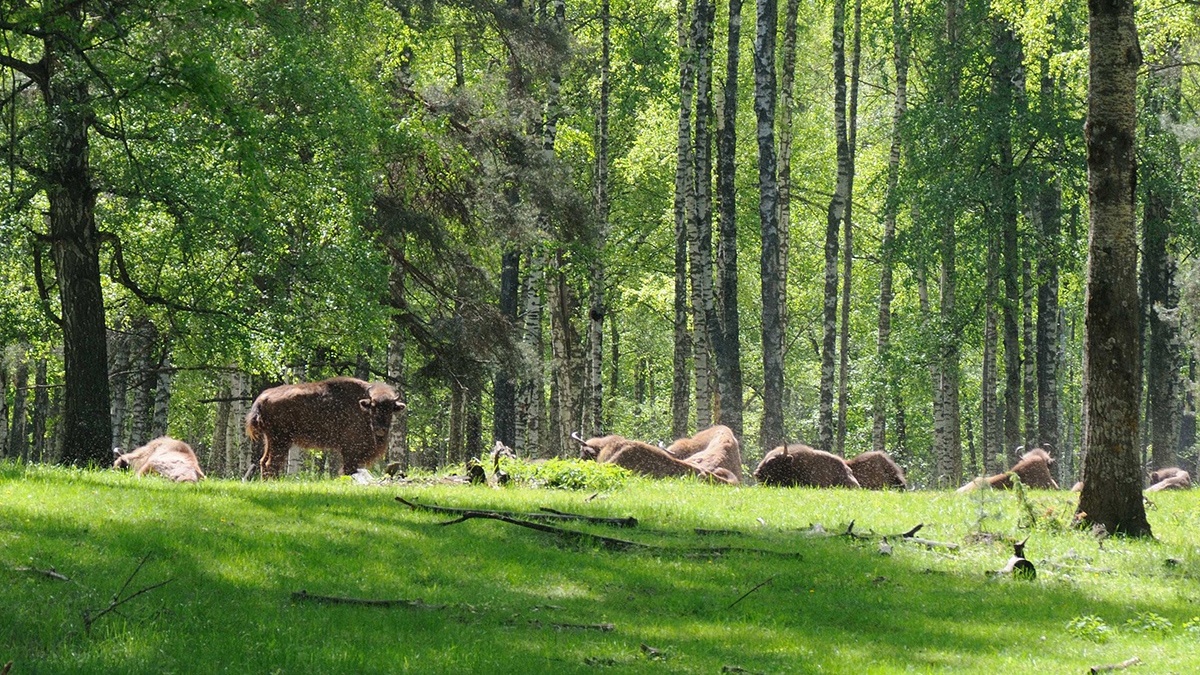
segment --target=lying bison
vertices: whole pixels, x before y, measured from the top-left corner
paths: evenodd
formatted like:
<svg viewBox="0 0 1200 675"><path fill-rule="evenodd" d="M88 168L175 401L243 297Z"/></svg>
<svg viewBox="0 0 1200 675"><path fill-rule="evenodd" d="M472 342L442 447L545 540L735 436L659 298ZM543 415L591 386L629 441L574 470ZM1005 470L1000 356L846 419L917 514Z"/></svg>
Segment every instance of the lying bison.
<svg viewBox="0 0 1200 675"><path fill-rule="evenodd" d="M113 466L118 469L130 468L139 477L153 472L177 482L195 482L206 478L192 449L187 443L164 435L128 453L121 454L118 448L113 450L116 456Z"/></svg>
<svg viewBox="0 0 1200 675"><path fill-rule="evenodd" d="M1175 467L1156 470L1150 474L1150 480L1151 484L1145 491L1152 492L1174 489L1187 489L1191 487L1190 474L1185 470Z"/></svg>
<svg viewBox="0 0 1200 675"><path fill-rule="evenodd" d="M739 482L737 476L727 469L720 467L709 469L679 459L669 453L665 449L617 435L611 435L583 440L579 434L572 434L572 438L581 444L581 459L594 460L603 463L611 463L641 474L655 478L661 478L685 476L697 476L716 482L734 484Z"/></svg>
<svg viewBox="0 0 1200 675"><path fill-rule="evenodd" d="M1024 454L1018 462L1007 472L984 478L979 478L968 483L959 488L956 492L963 493L973 491L985 485L998 489L1012 489L1012 478L1014 474L1019 477L1022 484L1028 487L1039 489L1059 489L1058 485L1052 476L1050 466L1054 461L1043 448L1034 448Z"/></svg>
<svg viewBox="0 0 1200 675"><path fill-rule="evenodd" d="M893 488L906 489L907 485L904 472L887 453L879 451L867 451L847 460L848 464L860 486L869 489L882 489Z"/></svg>
<svg viewBox="0 0 1200 675"><path fill-rule="evenodd" d="M343 474L349 475L385 455L390 425L394 412L405 407L392 387L381 383L370 383L350 377L338 377L322 381L278 386L263 391L255 400L246 418L246 432L256 448L262 447L260 467L263 478L276 477L284 468L291 445L337 451L341 454Z"/></svg>
<svg viewBox="0 0 1200 675"><path fill-rule="evenodd" d="M798 443L775 448L764 457L753 472L756 479L764 485L785 487L800 486L827 487L859 487L860 485L846 461L836 455Z"/></svg>
<svg viewBox="0 0 1200 675"><path fill-rule="evenodd" d="M742 477L742 463L739 443L732 431L725 425L715 425L688 438L678 439L665 449L668 454L711 473L720 468L729 472L734 478L736 482L740 482Z"/></svg>

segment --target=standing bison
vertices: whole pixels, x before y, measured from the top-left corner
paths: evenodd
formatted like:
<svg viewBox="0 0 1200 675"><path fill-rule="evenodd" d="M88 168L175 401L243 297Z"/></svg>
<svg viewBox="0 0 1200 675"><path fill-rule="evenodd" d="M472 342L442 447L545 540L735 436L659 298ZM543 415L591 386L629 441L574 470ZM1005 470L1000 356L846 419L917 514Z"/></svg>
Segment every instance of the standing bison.
<svg viewBox="0 0 1200 675"><path fill-rule="evenodd" d="M827 487L849 487L854 488L861 487L846 461L836 455L798 443L775 448L764 457L754 471L755 478L764 485L785 487L800 486Z"/></svg>
<svg viewBox="0 0 1200 675"><path fill-rule="evenodd" d="M113 466L118 469L131 468L139 478L149 473L155 473L177 482L197 482L205 476L192 449L186 442L164 436L155 439L131 452L121 454L118 448L113 450L116 456Z"/></svg>
<svg viewBox="0 0 1200 675"><path fill-rule="evenodd" d="M346 377L337 377L323 381L278 386L263 391L255 400L246 418L246 432L256 449L261 446L260 474L265 478L276 477L284 468L291 445L337 451L342 455L342 472L348 475L385 455L392 415L405 407L392 386Z"/></svg>
<svg viewBox="0 0 1200 675"><path fill-rule="evenodd" d="M1059 489L1058 485L1052 476L1050 466L1054 461L1043 448L1034 448L1024 454L1018 462L1007 472L984 478L979 478L964 485L956 491L960 493L969 492L985 485L998 489L1012 489L1012 475L1018 476L1022 484L1028 487L1038 489Z"/></svg>
<svg viewBox="0 0 1200 675"><path fill-rule="evenodd" d="M739 443L731 429L723 425L715 425L688 438L679 439L666 448L666 452L676 458L710 472L714 472L719 468L727 470L740 483L742 476L742 463Z"/></svg>
<svg viewBox="0 0 1200 675"><path fill-rule="evenodd" d="M846 461L860 486L864 488L878 490L892 488L906 489L907 485L904 472L887 453L879 451L867 451Z"/></svg>

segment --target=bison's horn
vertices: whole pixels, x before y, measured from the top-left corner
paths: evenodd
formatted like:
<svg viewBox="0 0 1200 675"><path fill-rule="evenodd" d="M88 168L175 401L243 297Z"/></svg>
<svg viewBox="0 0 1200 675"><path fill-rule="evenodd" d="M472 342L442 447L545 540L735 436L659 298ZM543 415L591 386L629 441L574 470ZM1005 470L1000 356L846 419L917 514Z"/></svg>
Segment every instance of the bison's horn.
<svg viewBox="0 0 1200 675"><path fill-rule="evenodd" d="M570 438L574 440L582 445L586 446L587 442L581 437L580 432L576 431L570 434Z"/></svg>

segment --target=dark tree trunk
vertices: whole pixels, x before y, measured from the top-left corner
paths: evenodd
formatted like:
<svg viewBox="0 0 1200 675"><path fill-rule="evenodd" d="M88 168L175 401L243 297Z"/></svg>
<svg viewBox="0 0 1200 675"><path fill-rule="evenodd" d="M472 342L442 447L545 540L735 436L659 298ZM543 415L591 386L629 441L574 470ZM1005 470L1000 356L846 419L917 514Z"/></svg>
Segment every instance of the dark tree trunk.
<svg viewBox="0 0 1200 675"><path fill-rule="evenodd" d="M780 236L778 217L779 200L774 132L776 97L775 55L778 14L777 0L757 0L757 20L754 53L755 90L754 103L757 125L759 200L761 239L760 273L762 293L762 338L764 373L763 402L764 407L760 437L761 449L768 451L784 442L783 413L782 403L784 386L783 365L783 339L779 301L781 295L779 246Z"/></svg>
<svg viewBox="0 0 1200 675"><path fill-rule="evenodd" d="M1171 46L1161 55L1162 65L1154 70L1147 88L1149 96L1145 147L1149 156L1141 167L1144 189L1143 242L1143 308L1146 314L1147 420L1152 451L1151 468L1176 466L1184 404L1182 337L1178 308L1179 290L1175 277L1177 266L1172 222L1177 205L1179 187L1185 183L1178 142L1173 129L1165 128L1161 120L1173 125L1178 123L1180 100L1180 66L1177 46Z"/></svg>
<svg viewBox="0 0 1200 675"><path fill-rule="evenodd" d="M1141 60L1132 0L1089 0L1089 67L1088 118L1085 126L1089 190L1089 251L1086 284L1083 371L1084 486L1077 509L1086 523L1104 526L1108 532L1137 536L1151 536L1142 496L1142 473L1139 461L1139 420L1141 369L1137 267L1135 134L1136 128L1136 82Z"/></svg>
<svg viewBox="0 0 1200 675"><path fill-rule="evenodd" d="M29 457L28 422L27 409L29 371L27 357L23 353L17 356L17 361L14 367L13 383L14 393L14 402L12 407L11 430L9 434L11 457L16 458L23 462L28 461Z"/></svg>
<svg viewBox="0 0 1200 675"><path fill-rule="evenodd" d="M730 0L726 74L719 123L717 153L717 188L719 228L717 260L719 325L715 347L718 372L718 389L720 404L718 422L729 427L739 440L744 434L742 372L740 354L740 329L738 311L736 192L736 129L742 0Z"/></svg>
<svg viewBox="0 0 1200 675"><path fill-rule="evenodd" d="M1059 346L1059 288L1058 275L1061 220L1061 190L1057 177L1044 170L1041 174L1034 213L1040 244L1038 251L1037 272L1038 283L1037 296L1036 342L1037 346L1038 444L1049 449L1058 460L1061 484L1073 484L1073 470L1069 455L1070 449L1060 443L1058 383ZM1044 59L1041 65L1040 94L1043 109L1049 109L1056 86L1049 72L1049 62Z"/></svg>
<svg viewBox="0 0 1200 675"><path fill-rule="evenodd" d="M101 283L99 255L101 237L95 222L95 192L89 160L89 132L91 97L85 75L90 72L72 38L85 22L82 2L61 8L65 26L47 33L44 43L44 61L48 76L42 92L51 133L47 141L45 188L48 205L49 237L59 290L64 365L63 462L78 465L107 465L110 460L109 393L105 315Z"/></svg>
<svg viewBox="0 0 1200 675"><path fill-rule="evenodd" d="M35 372L34 379L35 383L33 407L31 411L32 450L31 457L32 461L43 462L48 461L47 430L47 419L49 412L49 398L47 364L46 359L39 357L35 363Z"/></svg>
<svg viewBox="0 0 1200 675"><path fill-rule="evenodd" d="M695 81L695 52L690 40L687 19L689 15L687 0L679 0L677 8L677 44L679 52L679 69L680 99L677 130L677 149L674 202L675 245L674 254L674 333L672 407L672 437L678 438L688 436L691 350L691 335L687 327L688 311L688 215L693 209L692 174L691 110Z"/></svg>
<svg viewBox="0 0 1200 675"><path fill-rule="evenodd" d="M514 379L515 375L508 367L502 366L495 377L493 388L494 408L493 416L494 434L496 439L511 447L515 444L516 426L516 387ZM503 254L500 281L499 306L501 315L507 319L514 328L516 324L519 289L519 274L520 252L516 250L508 250Z"/></svg>

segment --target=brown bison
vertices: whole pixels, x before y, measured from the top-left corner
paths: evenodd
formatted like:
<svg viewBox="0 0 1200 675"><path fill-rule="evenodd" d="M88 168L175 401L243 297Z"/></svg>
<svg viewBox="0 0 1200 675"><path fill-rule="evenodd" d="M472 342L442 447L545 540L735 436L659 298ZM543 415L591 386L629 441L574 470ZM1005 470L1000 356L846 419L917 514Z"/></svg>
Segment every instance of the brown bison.
<svg viewBox="0 0 1200 675"><path fill-rule="evenodd" d="M861 487L845 460L831 453L814 449L806 445L798 443L775 448L764 457L753 472L756 479L764 485L785 487L800 486L829 487Z"/></svg>
<svg viewBox="0 0 1200 675"><path fill-rule="evenodd" d="M1037 489L1059 489L1058 485L1052 476L1050 466L1054 461L1043 448L1034 448L1024 454L1018 462L1007 472L984 478L974 480L960 487L956 492L963 493L972 491L984 485L998 489L1012 489L1012 475L1017 475L1024 486Z"/></svg>
<svg viewBox="0 0 1200 675"><path fill-rule="evenodd" d="M1191 487L1190 474L1185 470L1175 467L1171 467L1157 470L1151 473L1150 479L1151 485L1145 490L1148 492L1154 492L1172 489L1187 489Z"/></svg>
<svg viewBox="0 0 1200 675"><path fill-rule="evenodd" d="M731 430L725 425L715 425L688 438L679 439L666 448L666 452L676 458L699 467L709 472L714 472L719 468L723 468L736 478L739 483L742 477L742 463L739 443Z"/></svg>
<svg viewBox="0 0 1200 675"><path fill-rule="evenodd" d="M603 463L611 463L641 474L655 478L687 476L699 476L715 482L734 484L739 482L736 475L721 466L711 470L679 459L672 455L662 448L616 435L611 435L584 440L577 434L572 434L572 438L581 444L581 459L594 460Z"/></svg>
<svg viewBox="0 0 1200 675"><path fill-rule="evenodd" d="M867 451L847 460L848 464L860 486L869 489L882 489L893 488L906 489L907 485L904 472L887 453L879 451Z"/></svg>
<svg viewBox="0 0 1200 675"><path fill-rule="evenodd" d="M121 454L118 448L113 450L116 455L113 467L119 469L131 468L139 478L148 473L155 473L177 482L195 482L206 478L192 449L187 443L163 435L128 453Z"/></svg>
<svg viewBox="0 0 1200 675"><path fill-rule="evenodd" d="M277 386L263 391L255 400L246 418L246 432L256 448L263 448L260 463L261 475L265 478L277 476L284 468L291 445L337 451L341 454L343 474L349 475L385 455L391 421L395 412L405 407L392 387L382 383L370 383L350 377L336 377L325 381Z"/></svg>

